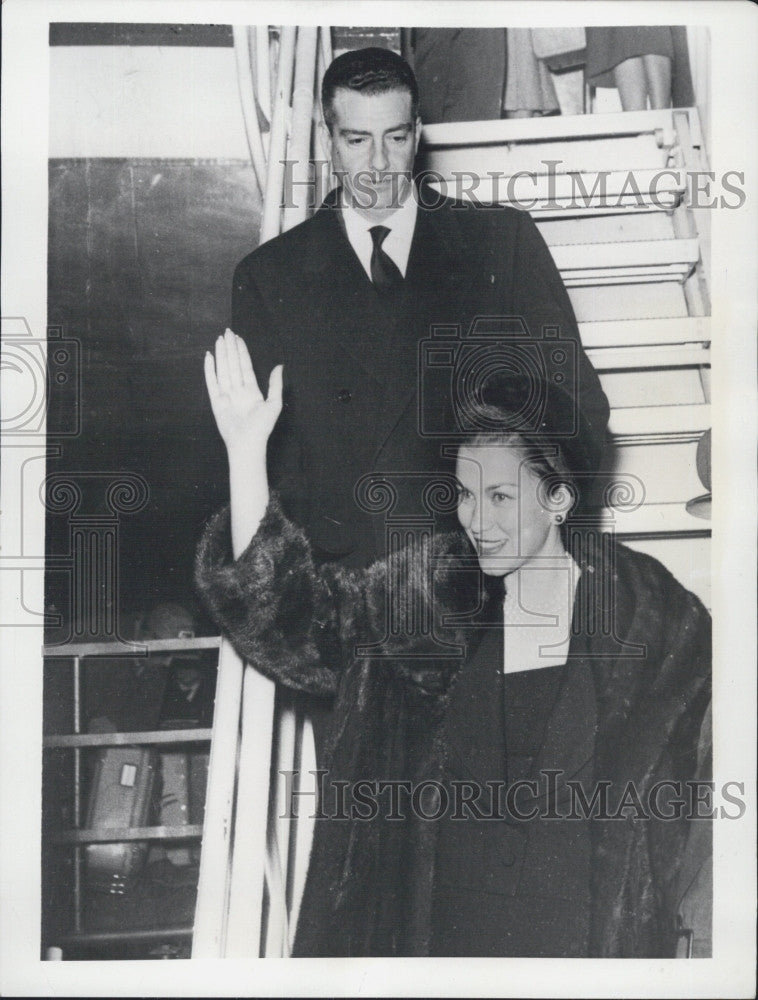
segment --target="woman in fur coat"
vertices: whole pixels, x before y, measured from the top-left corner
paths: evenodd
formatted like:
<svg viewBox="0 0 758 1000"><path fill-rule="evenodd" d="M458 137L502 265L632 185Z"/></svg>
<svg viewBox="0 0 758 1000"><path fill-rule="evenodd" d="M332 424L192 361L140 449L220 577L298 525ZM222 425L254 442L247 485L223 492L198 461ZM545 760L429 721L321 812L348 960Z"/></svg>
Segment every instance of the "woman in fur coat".
<svg viewBox="0 0 758 1000"><path fill-rule="evenodd" d="M708 612L655 560L577 522L575 499L596 452L583 436L558 440L562 400L550 396L541 435L515 430L505 382L482 412L487 430L458 439L454 497L461 530L408 547L362 572L315 565L305 534L286 519L266 480L266 445L281 408L281 367L272 373L267 400L260 393L244 343L228 330L205 360L207 391L229 457L231 508L214 516L201 541L196 562L196 583L214 619L242 656L284 686L334 700L333 725L323 766L314 843L294 951L303 956L414 956L433 955L660 957L676 954L681 861L695 806L691 787L698 761L698 736L710 693L710 636Z"/></svg>

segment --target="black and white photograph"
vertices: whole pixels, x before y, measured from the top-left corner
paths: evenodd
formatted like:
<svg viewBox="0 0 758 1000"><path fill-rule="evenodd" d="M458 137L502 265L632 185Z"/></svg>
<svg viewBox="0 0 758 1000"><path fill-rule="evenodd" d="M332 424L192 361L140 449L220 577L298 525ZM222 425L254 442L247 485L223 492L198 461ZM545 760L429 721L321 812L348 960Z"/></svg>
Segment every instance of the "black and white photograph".
<svg viewBox="0 0 758 1000"><path fill-rule="evenodd" d="M133 2L8 0L3 4L2 475L0 566L2 649L2 991L17 995L754 996L755 988L756 223L758 17L739 3L369 3Z"/></svg>

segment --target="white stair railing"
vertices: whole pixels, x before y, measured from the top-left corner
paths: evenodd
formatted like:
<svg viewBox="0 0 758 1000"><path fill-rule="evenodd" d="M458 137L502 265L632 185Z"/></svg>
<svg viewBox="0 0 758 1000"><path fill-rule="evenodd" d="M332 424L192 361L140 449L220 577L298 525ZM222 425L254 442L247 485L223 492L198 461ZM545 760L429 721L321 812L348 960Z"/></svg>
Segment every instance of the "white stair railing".
<svg viewBox="0 0 758 1000"><path fill-rule="evenodd" d="M313 739L309 724L288 707L278 713L275 685L249 664L244 666L228 642L223 641L219 659L219 690L214 725L192 957L223 957L286 956L290 953L310 847L310 824L289 818L283 799L282 772L299 770L303 753L309 768L314 762ZM264 198L260 244L306 219L309 210L307 178L312 149L315 88L332 55L329 29L280 26L278 55L274 52L268 28L233 29L242 109L254 173ZM295 182L282 212L285 160L295 161ZM276 72L273 95L269 83L275 62ZM270 122L270 132L261 127Z"/></svg>

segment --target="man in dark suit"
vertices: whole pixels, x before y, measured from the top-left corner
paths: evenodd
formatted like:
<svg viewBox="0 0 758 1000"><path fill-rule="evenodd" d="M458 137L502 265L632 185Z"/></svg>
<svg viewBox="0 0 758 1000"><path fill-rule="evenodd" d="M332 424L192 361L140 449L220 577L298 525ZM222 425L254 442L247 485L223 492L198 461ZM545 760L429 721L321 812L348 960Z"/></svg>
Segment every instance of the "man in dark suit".
<svg viewBox="0 0 758 1000"><path fill-rule="evenodd" d="M388 50L371 48L346 53L335 60L326 72L321 90L324 127L333 169L341 182L311 219L257 249L237 266L233 282L232 327L246 341L264 393L272 366L284 363L285 411L269 448L272 478L291 517L305 527L319 557L359 567L384 554L387 505L355 496L366 473L384 474L399 491L392 517L422 513L416 474L439 467L441 432L466 392L473 392L503 360L503 343L517 365L531 366L576 392L586 416L603 431L609 407L596 375L582 349L572 308L549 252L528 214L505 206L477 207L443 198L426 184L414 185L412 173L421 132L416 81L405 60ZM402 483L413 487L403 496Z"/></svg>

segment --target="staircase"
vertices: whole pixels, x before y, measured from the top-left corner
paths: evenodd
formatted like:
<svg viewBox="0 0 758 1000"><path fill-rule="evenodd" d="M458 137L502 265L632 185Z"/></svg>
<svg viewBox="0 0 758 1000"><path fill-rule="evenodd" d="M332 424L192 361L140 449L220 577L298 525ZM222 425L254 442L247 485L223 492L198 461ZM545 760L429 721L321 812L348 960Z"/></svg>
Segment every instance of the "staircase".
<svg viewBox="0 0 758 1000"><path fill-rule="evenodd" d="M708 169L698 115L693 108L684 109L434 125L424 128L422 157L438 189L454 197L472 197L485 204L504 202L528 209L550 249L573 304L583 341L611 404L610 429L614 440L613 467L607 470L635 492L632 500L622 489L623 505L606 504L603 522L631 545L654 554L709 605L707 523L687 510L688 501L705 492L696 472L696 446L709 425L710 321L707 210L693 208L691 173Z"/></svg>

